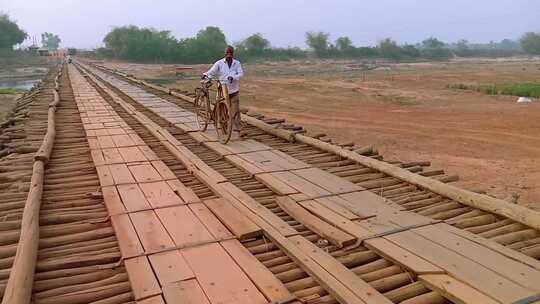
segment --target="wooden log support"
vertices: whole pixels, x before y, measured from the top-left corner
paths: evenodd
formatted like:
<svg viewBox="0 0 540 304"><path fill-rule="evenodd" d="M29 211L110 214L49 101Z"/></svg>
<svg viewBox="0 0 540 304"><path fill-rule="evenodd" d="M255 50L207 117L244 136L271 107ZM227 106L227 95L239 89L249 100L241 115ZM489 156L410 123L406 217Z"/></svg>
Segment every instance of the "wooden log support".
<svg viewBox="0 0 540 304"><path fill-rule="evenodd" d="M295 142L295 133L284 129L278 128L275 126L264 122L256 118L243 114L241 116L241 120L262 130L273 135L283 138L290 142Z"/></svg>
<svg viewBox="0 0 540 304"><path fill-rule="evenodd" d="M56 131L55 128L55 116L56 106L59 102L60 98L57 92L53 90L54 100L49 104L47 133L37 154L35 155L30 186L22 217L20 236L15 257L8 281L7 281L2 304L25 304L30 303L39 246L39 215L43 190L45 166L49 159L53 148Z"/></svg>

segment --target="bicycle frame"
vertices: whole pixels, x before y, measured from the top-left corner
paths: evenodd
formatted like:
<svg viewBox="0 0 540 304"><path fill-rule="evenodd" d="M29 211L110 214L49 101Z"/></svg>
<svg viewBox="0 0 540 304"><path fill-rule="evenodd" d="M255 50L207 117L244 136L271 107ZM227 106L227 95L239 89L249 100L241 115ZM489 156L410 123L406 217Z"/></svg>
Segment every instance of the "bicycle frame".
<svg viewBox="0 0 540 304"><path fill-rule="evenodd" d="M208 125L211 121L214 125L220 141L225 144L229 141L232 133L232 123L233 117L231 117L231 103L229 97L227 86L222 84L219 80L213 80L210 78L201 81L201 87L196 88L196 113L199 113L200 109L203 105L199 104L200 98L208 101L202 113L206 113L205 118L204 127L200 128L199 116L197 116L199 127L201 131L206 131ZM215 99L211 99L209 90L214 81L217 83L217 90Z"/></svg>

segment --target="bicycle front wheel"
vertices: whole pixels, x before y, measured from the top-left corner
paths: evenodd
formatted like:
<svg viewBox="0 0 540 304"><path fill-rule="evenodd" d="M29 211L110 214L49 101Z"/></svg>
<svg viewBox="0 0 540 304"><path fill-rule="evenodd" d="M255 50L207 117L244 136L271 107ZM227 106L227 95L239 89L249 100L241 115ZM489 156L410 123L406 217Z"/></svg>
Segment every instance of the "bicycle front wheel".
<svg viewBox="0 0 540 304"><path fill-rule="evenodd" d="M230 139L232 134L232 130L233 124L230 105L226 102L219 102L217 105L216 114L217 118L216 125L216 129L218 136L219 140L222 144L226 144Z"/></svg>
<svg viewBox="0 0 540 304"><path fill-rule="evenodd" d="M198 129L203 132L207 130L211 117L211 106L210 101L208 95L201 90L197 90L194 104L195 106L195 111Z"/></svg>

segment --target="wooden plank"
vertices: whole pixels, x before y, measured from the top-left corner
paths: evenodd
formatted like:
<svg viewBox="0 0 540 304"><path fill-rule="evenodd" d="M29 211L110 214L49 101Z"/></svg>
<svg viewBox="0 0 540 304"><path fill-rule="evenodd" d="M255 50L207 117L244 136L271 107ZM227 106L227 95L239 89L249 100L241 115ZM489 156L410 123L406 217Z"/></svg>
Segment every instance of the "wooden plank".
<svg viewBox="0 0 540 304"><path fill-rule="evenodd" d="M219 154L223 156L227 155L244 153L255 152L260 151L271 150L272 148L252 139L248 139L246 140L229 142L226 146L218 142L210 142L206 141L204 146L206 146Z"/></svg>
<svg viewBox="0 0 540 304"><path fill-rule="evenodd" d="M123 134L121 135L115 135L111 136L112 141L113 141L115 146L118 147L124 147L135 146L136 144L134 140L128 135L127 134Z"/></svg>
<svg viewBox="0 0 540 304"><path fill-rule="evenodd" d="M184 258L178 250L165 252L157 253L148 256L150 262L160 284L163 286L169 283L191 279L195 278L195 276L187 263Z"/></svg>
<svg viewBox="0 0 540 304"><path fill-rule="evenodd" d="M328 191L302 178L290 172L275 172L270 174L271 175L292 187L296 189L300 193L304 194L309 198L317 198L330 195L332 194Z"/></svg>
<svg viewBox="0 0 540 304"><path fill-rule="evenodd" d="M184 304L211 304L196 279L191 279L189 280L176 282L168 284L163 287L163 295L168 304L173 304L179 303Z"/></svg>
<svg viewBox="0 0 540 304"><path fill-rule="evenodd" d="M446 271L450 275L463 282L501 302L513 302L525 298L535 293L505 278L493 271L465 257L427 239L411 231L404 231L393 235L385 236L384 238L409 251Z"/></svg>
<svg viewBox="0 0 540 304"><path fill-rule="evenodd" d="M297 203L306 209L313 214L330 224L358 238L365 238L373 235L373 232L367 229L331 210L313 200L308 200Z"/></svg>
<svg viewBox="0 0 540 304"><path fill-rule="evenodd" d="M176 206L166 208L156 209L155 212L174 241L177 247L182 247L191 246L216 241L214 238L206 228L187 206Z"/></svg>
<svg viewBox="0 0 540 304"><path fill-rule="evenodd" d="M104 153L100 150L92 150L90 151L93 162L95 166L100 166L105 165L105 160L103 154Z"/></svg>
<svg viewBox="0 0 540 304"><path fill-rule="evenodd" d="M301 236L294 236L289 238L295 245L318 264L328 270L328 272L366 303L381 304L390 304L392 302L381 294L367 283L361 279L337 260L326 252Z"/></svg>
<svg viewBox="0 0 540 304"><path fill-rule="evenodd" d="M115 145L111 137L112 136L98 136L97 138L99 145L101 149L107 148L111 148L115 147Z"/></svg>
<svg viewBox="0 0 540 304"><path fill-rule="evenodd" d="M197 203L202 202L192 189L187 187L178 180L168 180L167 183L175 193L181 197L184 202L189 203Z"/></svg>
<svg viewBox="0 0 540 304"><path fill-rule="evenodd" d="M87 137L88 145L89 143L89 148L92 150L100 149L99 142L98 142L96 137Z"/></svg>
<svg viewBox="0 0 540 304"><path fill-rule="evenodd" d="M138 146L145 145L145 143L141 137L135 133L129 134L128 133L120 129L120 131L125 133L121 133L118 134L122 134L126 133L131 139L134 143L136 145L140 145ZM108 132L111 133L111 131Z"/></svg>
<svg viewBox="0 0 540 304"><path fill-rule="evenodd" d="M316 202L328 208L346 218L350 220L356 220L361 219L358 215L352 212L346 208L341 204L337 203L338 200L345 201L338 196L330 196L332 197L328 197L315 199Z"/></svg>
<svg viewBox="0 0 540 304"><path fill-rule="evenodd" d="M452 226L448 225L446 226L440 226L441 229L444 229L454 234L458 235L476 243L489 249L494 250L503 255L516 261L524 264L534 268L540 271L540 261L504 246L491 240L486 239L480 236L476 235L464 230L458 229Z"/></svg>
<svg viewBox="0 0 540 304"><path fill-rule="evenodd" d="M151 163L153 167L157 170L160 176L165 180L173 179L177 179L176 175L173 173L163 161L152 161Z"/></svg>
<svg viewBox="0 0 540 304"><path fill-rule="evenodd" d="M475 289L447 275L441 274L429 274L427 275L421 275L417 278L422 282L425 283L427 287L439 293L446 298L457 304L475 304L479 303L486 304L497 304L498 302Z"/></svg>
<svg viewBox="0 0 540 304"><path fill-rule="evenodd" d="M344 204L344 208L345 207L362 218L366 218L382 214L386 214L391 213L397 210L403 210L403 207L395 208L387 203L387 199L384 198L369 191L361 191L359 192L354 192L340 195L338 196L349 204L345 204L343 201L339 201L340 204Z"/></svg>
<svg viewBox="0 0 540 304"><path fill-rule="evenodd" d="M296 202L287 197L279 197L275 200L283 210L284 210L296 220L333 244L339 247L347 246L353 244L357 239L356 237L345 232L329 224L310 213Z"/></svg>
<svg viewBox="0 0 540 304"><path fill-rule="evenodd" d="M205 226L214 237L217 240L225 240L230 239L235 237L204 204L200 203L196 203L194 204L189 204L188 206L191 210L199 219Z"/></svg>
<svg viewBox="0 0 540 304"><path fill-rule="evenodd" d="M444 223L418 228L413 231L432 241L466 257L474 261L521 285L535 291L540 292L540 271L521 263L515 261L495 251L459 236L451 233L444 229L448 225Z"/></svg>
<svg viewBox="0 0 540 304"><path fill-rule="evenodd" d="M237 155L227 155L226 154L225 159L232 163L237 167L248 173L253 175L262 173L266 172L264 170L249 162Z"/></svg>
<svg viewBox="0 0 540 304"><path fill-rule="evenodd" d="M365 189L355 184L337 176L324 171L318 168L308 168L306 169L296 170L290 171L293 173L325 189L331 193L336 194L346 193L356 191L361 191Z"/></svg>
<svg viewBox="0 0 540 304"><path fill-rule="evenodd" d="M124 206L116 188L116 187L112 186L108 186L106 187L102 187L101 189L103 197L104 202L107 208L108 214L111 215L121 214L126 212L126 210Z"/></svg>
<svg viewBox="0 0 540 304"><path fill-rule="evenodd" d="M166 304L163 299L161 295L157 295L159 296L155 296L145 299L135 302L138 304Z"/></svg>
<svg viewBox="0 0 540 304"><path fill-rule="evenodd" d="M146 256L142 256L124 260L124 264L126 269L133 293L135 300L138 300L146 298L157 295L161 293L161 289Z"/></svg>
<svg viewBox="0 0 540 304"><path fill-rule="evenodd" d="M138 184L143 193L145 197L148 201L152 207L157 208L175 205L182 204L186 204L172 189L165 181L159 181L157 182L144 183Z"/></svg>
<svg viewBox="0 0 540 304"><path fill-rule="evenodd" d="M233 259L248 276L251 280L270 302L284 300L292 297L292 295L283 284L283 283L245 248L241 243L236 240L221 241L222 246Z"/></svg>
<svg viewBox="0 0 540 304"><path fill-rule="evenodd" d="M374 238L363 241L363 244L368 248L406 268L417 274L425 274L444 273L445 271L412 253L383 238Z"/></svg>
<svg viewBox="0 0 540 304"><path fill-rule="evenodd" d="M256 237L262 234L262 230L227 200L223 198L219 198L202 201L221 221L235 236L242 240Z"/></svg>
<svg viewBox="0 0 540 304"><path fill-rule="evenodd" d="M129 216L145 250L145 251L150 252L160 251L167 248L174 248L174 243L164 227L156 215L154 211L150 210L148 211L142 211L134 213L130 213Z"/></svg>
<svg viewBox="0 0 540 304"><path fill-rule="evenodd" d="M124 164L115 164L113 165L108 165L109 170L113 178L114 182L115 185L126 184L135 183L135 180L127 166Z"/></svg>
<svg viewBox="0 0 540 304"><path fill-rule="evenodd" d="M298 169L307 168L312 167L280 151L276 150L269 150L267 151L262 151L240 154L237 155L246 161L247 161L266 172L272 172L293 170Z"/></svg>
<svg viewBox="0 0 540 304"><path fill-rule="evenodd" d="M138 236L128 215L126 214L119 215L113 215L110 217L113 228L114 228L116 237L118 241L121 253L123 257L129 257L139 255L144 252L143 248Z"/></svg>
<svg viewBox="0 0 540 304"><path fill-rule="evenodd" d="M321 266L314 261L291 241L272 226L261 220L258 223L263 229L268 237L296 263L313 278L330 294L340 303L345 303L350 304L357 303L367 304L360 299L350 290L346 287L328 272L325 267Z"/></svg>
<svg viewBox="0 0 540 304"><path fill-rule="evenodd" d="M228 183L214 184L210 184L209 186L223 197L234 203L236 207L240 210L255 223L259 226L261 225L255 219L262 219L280 232L284 236L296 235L298 232L271 211L256 201L240 189L231 183L227 182ZM246 208L242 208L243 205Z"/></svg>
<svg viewBox="0 0 540 304"><path fill-rule="evenodd" d="M143 193L137 184L127 184L125 185L118 185L117 188L119 194L126 209L131 212L148 209L150 208L150 205Z"/></svg>
<svg viewBox="0 0 540 304"><path fill-rule="evenodd" d="M145 156L140 149L143 146L138 146L134 147L125 147L117 148L118 153L119 153L124 161L125 162L140 162L150 160L145 157Z"/></svg>
<svg viewBox="0 0 540 304"><path fill-rule="evenodd" d="M394 223L390 221L386 218L382 216L376 216L378 217L373 217L363 220L357 221L358 225L366 229L371 231L375 234L389 234L394 233L405 230L407 229Z"/></svg>
<svg viewBox="0 0 540 304"><path fill-rule="evenodd" d="M195 274L202 288L212 303L234 303L239 304L243 303L250 304L257 304L255 303L267 304L265 297L261 294L245 274L218 243L209 244L188 248L181 250L188 263Z"/></svg>
<svg viewBox="0 0 540 304"><path fill-rule="evenodd" d="M97 166L96 169L98 176L100 184L100 186L110 186L114 185L114 180L108 166Z"/></svg>
<svg viewBox="0 0 540 304"><path fill-rule="evenodd" d="M259 174L255 175L255 178L276 193L280 195L286 195L298 193L298 190L290 186L286 183L268 173L262 173L264 174Z"/></svg>
<svg viewBox="0 0 540 304"><path fill-rule="evenodd" d="M107 149L101 149L103 156L104 160L104 164L112 164L125 163L124 159L117 148L109 148Z"/></svg>
<svg viewBox="0 0 540 304"><path fill-rule="evenodd" d="M141 163L143 164L132 165L126 166L134 177L136 181L140 183L147 182L161 181L162 179L161 175L158 172L151 164L152 163Z"/></svg>
<svg viewBox="0 0 540 304"><path fill-rule="evenodd" d="M145 145L143 146L138 146L138 148L144 156L148 161L153 161L160 160L160 159L151 148ZM122 149L121 147L120 149Z"/></svg>

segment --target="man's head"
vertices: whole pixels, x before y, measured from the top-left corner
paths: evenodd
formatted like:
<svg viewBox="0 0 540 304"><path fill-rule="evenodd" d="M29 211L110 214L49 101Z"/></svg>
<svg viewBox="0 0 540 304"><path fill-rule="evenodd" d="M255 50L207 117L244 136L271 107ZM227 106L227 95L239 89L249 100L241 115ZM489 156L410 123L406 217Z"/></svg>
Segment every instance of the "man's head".
<svg viewBox="0 0 540 304"><path fill-rule="evenodd" d="M233 58L234 52L234 48L230 45L226 47L224 51L225 53L225 58L229 60Z"/></svg>

